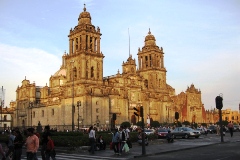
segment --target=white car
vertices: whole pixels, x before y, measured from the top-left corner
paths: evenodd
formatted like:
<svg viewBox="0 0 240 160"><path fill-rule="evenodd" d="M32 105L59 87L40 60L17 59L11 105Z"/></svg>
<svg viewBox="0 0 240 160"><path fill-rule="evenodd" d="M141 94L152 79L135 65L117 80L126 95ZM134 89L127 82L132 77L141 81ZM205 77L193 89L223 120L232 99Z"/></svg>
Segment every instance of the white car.
<svg viewBox="0 0 240 160"><path fill-rule="evenodd" d="M144 131L147 135L154 134L155 134L155 130L153 129L144 129Z"/></svg>

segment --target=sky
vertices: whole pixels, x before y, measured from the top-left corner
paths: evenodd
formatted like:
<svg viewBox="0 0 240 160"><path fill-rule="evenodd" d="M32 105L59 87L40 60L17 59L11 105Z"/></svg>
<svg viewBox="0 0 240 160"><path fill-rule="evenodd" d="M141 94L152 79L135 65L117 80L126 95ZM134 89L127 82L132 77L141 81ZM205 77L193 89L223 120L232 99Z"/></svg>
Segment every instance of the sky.
<svg viewBox="0 0 240 160"><path fill-rule="evenodd" d="M64 52L69 52L69 42L68 37L70 29L75 27L78 23L78 18L83 9L85 2L87 11L91 13L92 24L100 27L102 35L101 38L101 50L104 55L104 76L115 75L119 69L122 73L122 63L126 61L129 56L129 50L133 58L137 59L138 48L142 48L149 29L156 39L156 44L164 50L164 60L167 71L167 83L176 89L176 94L186 91L187 87L193 84L197 89L201 90L202 96L202 102L206 109L215 109L215 97L221 94L223 97L223 109L227 109L238 110L240 102L240 7L240 0L180 0L96 0L13 0L0 0L0 85L6 90L5 97L5 106L9 106L10 101L16 100L16 92L17 86L21 86L22 81L26 78L31 83L35 82L37 86L44 86L49 84L49 78L60 68ZM129 47L129 35L130 37L130 50Z"/></svg>

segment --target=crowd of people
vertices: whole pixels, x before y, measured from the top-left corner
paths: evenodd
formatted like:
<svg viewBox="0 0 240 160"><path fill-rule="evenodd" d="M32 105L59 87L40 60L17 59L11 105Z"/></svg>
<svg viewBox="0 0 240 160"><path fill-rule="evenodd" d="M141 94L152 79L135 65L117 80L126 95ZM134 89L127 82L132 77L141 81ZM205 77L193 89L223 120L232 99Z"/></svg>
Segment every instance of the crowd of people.
<svg viewBox="0 0 240 160"><path fill-rule="evenodd" d="M24 131L24 136L23 137L18 128L16 128L10 132L7 132L8 136L7 146L8 150L4 151L2 144L0 144L0 154L3 160L8 157L12 157L12 160L20 160L22 155L22 148L25 144L26 148L26 152L27 160L37 160L37 152L39 148L39 144L41 141L41 156L42 160L51 160L49 159L55 160L56 153L54 147L54 143L51 137L50 126L45 126L41 138L39 132L38 134L34 128L29 128ZM120 129L116 128L111 132L112 138L110 147L116 155L121 155L123 151L128 152L132 145L130 139L130 133L132 129L125 126L120 126ZM88 151L92 154L97 150L105 150L107 145L102 135L96 135L97 128L92 126L86 131L89 137L90 147ZM167 142L173 142L173 137L171 131L175 128L166 127L162 127L167 129L168 133L166 137ZM148 139L146 134L142 134L142 130L140 128L139 133L137 138L139 143L142 142L143 138L142 136L144 135L146 146L148 143ZM227 129L229 131L231 138L233 135L233 123L230 121L228 125L223 127L224 133ZM208 132L206 126L199 126L204 132L206 136ZM216 133L218 135L220 135L220 128L221 127L217 126Z"/></svg>
<svg viewBox="0 0 240 160"><path fill-rule="evenodd" d="M4 150L1 144L0 145L0 153L2 157L2 160L9 159L9 158L13 160L21 160L22 153L22 149L25 144L26 148L26 152L27 160L36 160L38 159L37 154L38 149L39 151L39 147L40 139L42 143L41 152L41 156L42 160L50 160L51 157L54 160L55 160L55 154L54 143L52 139L51 138L50 128L49 126L45 126L44 131L41 138L40 134L36 132L34 128L29 128L23 131L24 136L22 134L19 130L20 129L16 128L10 132L7 131L8 136L7 147L8 148L6 152ZM23 137L26 137L25 140Z"/></svg>
<svg viewBox="0 0 240 160"><path fill-rule="evenodd" d="M120 126L120 127L118 130L117 128L113 130L114 131L110 133L112 134L112 139L110 148L114 151L114 154L119 155L121 155L123 151L128 152L132 145L129 138L129 134L130 130L125 126ZM97 139L96 134L96 130L98 129L92 126L88 129L90 147L88 151L92 154L97 150L105 150L106 148L106 143L103 138L102 135L99 135Z"/></svg>

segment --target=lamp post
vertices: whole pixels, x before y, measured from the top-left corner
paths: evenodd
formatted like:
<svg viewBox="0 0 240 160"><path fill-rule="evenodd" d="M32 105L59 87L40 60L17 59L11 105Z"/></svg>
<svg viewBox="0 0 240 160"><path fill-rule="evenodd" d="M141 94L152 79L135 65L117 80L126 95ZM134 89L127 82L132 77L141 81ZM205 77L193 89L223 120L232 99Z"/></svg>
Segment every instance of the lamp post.
<svg viewBox="0 0 240 160"><path fill-rule="evenodd" d="M70 63L72 63L72 131L74 131L74 60L71 60Z"/></svg>
<svg viewBox="0 0 240 160"><path fill-rule="evenodd" d="M29 108L31 109L30 118L30 122L32 128L32 112L33 102L29 102Z"/></svg>
<svg viewBox="0 0 240 160"><path fill-rule="evenodd" d="M81 101L77 101L78 113L78 132L79 130L79 109L81 105Z"/></svg>

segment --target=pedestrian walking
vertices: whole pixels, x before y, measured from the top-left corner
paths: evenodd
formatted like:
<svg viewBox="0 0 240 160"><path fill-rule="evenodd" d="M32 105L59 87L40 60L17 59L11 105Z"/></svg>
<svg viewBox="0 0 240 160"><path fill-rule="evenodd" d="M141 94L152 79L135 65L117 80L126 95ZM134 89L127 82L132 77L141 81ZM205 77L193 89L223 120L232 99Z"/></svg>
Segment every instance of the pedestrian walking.
<svg viewBox="0 0 240 160"><path fill-rule="evenodd" d="M6 154L6 157L12 158L12 156L14 149L14 143L15 135L11 134L15 131L13 130L12 132L8 131L6 132L9 134L8 143L7 144L8 150Z"/></svg>
<svg viewBox="0 0 240 160"><path fill-rule="evenodd" d="M15 130L14 133L15 137L14 142L14 147L13 158L11 159L16 160L21 160L22 151L22 147L24 142L23 143L23 138L19 130Z"/></svg>
<svg viewBox="0 0 240 160"><path fill-rule="evenodd" d="M233 123L231 121L227 124L229 125L227 126L229 130L231 137L233 136Z"/></svg>
<svg viewBox="0 0 240 160"><path fill-rule="evenodd" d="M1 144L0 145L0 153L2 157L2 160L6 160L6 157Z"/></svg>
<svg viewBox="0 0 240 160"><path fill-rule="evenodd" d="M88 151L92 153L93 154L94 154L95 148L96 137L95 136L95 131L92 125L89 129L89 135L90 149Z"/></svg>
<svg viewBox="0 0 240 160"><path fill-rule="evenodd" d="M220 135L220 127L221 126L217 125L216 130L216 134L219 135Z"/></svg>
<svg viewBox="0 0 240 160"><path fill-rule="evenodd" d="M48 139L46 153L46 160L50 160L50 156L52 159L52 160L56 160L55 155L56 157L56 153L54 148L54 144L53 140L52 140L50 135L48 135Z"/></svg>
<svg viewBox="0 0 240 160"><path fill-rule="evenodd" d="M50 130L50 126L48 125L44 127L44 131L42 135L42 141L41 154L42 160L46 160L46 152L48 140L48 136L51 136Z"/></svg>
<svg viewBox="0 0 240 160"><path fill-rule="evenodd" d="M125 134L127 134L126 131L123 126L120 126L119 133L119 147L120 145L119 150L119 155L123 154L122 153L123 147L125 145L126 141L126 139L127 135Z"/></svg>
<svg viewBox="0 0 240 160"><path fill-rule="evenodd" d="M129 129L125 124L124 129L125 127L126 137L126 142L129 148L132 148L132 144L130 138L130 130Z"/></svg>
<svg viewBox="0 0 240 160"><path fill-rule="evenodd" d="M28 136L26 140L26 148L27 156L27 160L36 160L37 158L37 154L36 154L39 147L39 139L34 133L34 128L28 128L27 130L27 134Z"/></svg>
<svg viewBox="0 0 240 160"><path fill-rule="evenodd" d="M119 154L119 146L118 148L119 144L119 134L118 129L114 129L113 134L112 132L113 136L112 134L112 141L114 153L117 154L115 155Z"/></svg>

